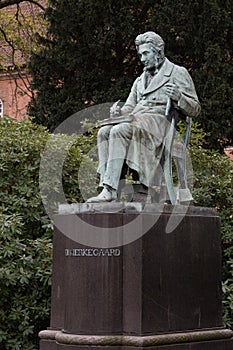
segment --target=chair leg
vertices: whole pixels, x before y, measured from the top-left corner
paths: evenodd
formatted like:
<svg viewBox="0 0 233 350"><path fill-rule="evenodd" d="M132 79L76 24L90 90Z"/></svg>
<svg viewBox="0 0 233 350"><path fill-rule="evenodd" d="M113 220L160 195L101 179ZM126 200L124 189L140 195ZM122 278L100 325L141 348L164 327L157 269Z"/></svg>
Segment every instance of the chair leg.
<svg viewBox="0 0 233 350"><path fill-rule="evenodd" d="M180 188L183 189L188 188L187 178L186 169L185 159L182 159L176 158L175 161L177 169L178 177L180 185Z"/></svg>
<svg viewBox="0 0 233 350"><path fill-rule="evenodd" d="M175 188L173 183L172 170L172 159L171 154L170 152L166 152L169 153L165 156L164 169L164 173L165 181L167 188L168 193L170 201L172 205L176 204L177 200L177 192Z"/></svg>
<svg viewBox="0 0 233 350"><path fill-rule="evenodd" d="M188 205L192 203L193 199L192 195L188 187L187 175L186 170L186 164L185 157L183 158L176 158L175 161L177 169L180 186L179 193L179 203L184 205Z"/></svg>

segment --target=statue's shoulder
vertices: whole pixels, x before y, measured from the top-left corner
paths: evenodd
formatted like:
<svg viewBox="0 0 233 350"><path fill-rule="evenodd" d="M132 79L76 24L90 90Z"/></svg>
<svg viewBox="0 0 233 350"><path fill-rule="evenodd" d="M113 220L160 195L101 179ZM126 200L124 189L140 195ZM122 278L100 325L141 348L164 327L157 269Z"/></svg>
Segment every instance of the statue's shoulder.
<svg viewBox="0 0 233 350"><path fill-rule="evenodd" d="M183 66L176 64L172 62L167 58L165 60L165 67L167 68L164 68L168 71L175 73L178 71L183 70L184 68Z"/></svg>
<svg viewBox="0 0 233 350"><path fill-rule="evenodd" d="M183 74L188 73L188 71L184 66L173 63L168 60L167 60L169 65L172 67L174 73L178 72L182 72Z"/></svg>
<svg viewBox="0 0 233 350"><path fill-rule="evenodd" d="M190 74L188 70L184 66L173 63L172 76L173 81L179 85L183 85L184 82L188 83L188 84L192 82L192 79Z"/></svg>
<svg viewBox="0 0 233 350"><path fill-rule="evenodd" d="M133 88L137 88L138 86L139 85L140 85L142 81L143 83L143 77L145 73L143 72L142 74L135 79L133 84Z"/></svg>

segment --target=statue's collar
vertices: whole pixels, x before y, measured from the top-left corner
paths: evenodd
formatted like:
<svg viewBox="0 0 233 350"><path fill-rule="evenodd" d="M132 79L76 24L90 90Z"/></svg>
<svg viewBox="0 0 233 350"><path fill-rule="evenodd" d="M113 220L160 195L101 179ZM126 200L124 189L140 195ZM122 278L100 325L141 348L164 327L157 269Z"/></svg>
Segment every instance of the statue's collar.
<svg viewBox="0 0 233 350"><path fill-rule="evenodd" d="M169 81L169 77L171 76L172 71L174 67L174 64L170 62L166 57L163 64L156 75L154 76L149 85L148 84L146 88L146 74L144 71L141 76L142 85L144 88L145 93L148 93L155 90L159 88L167 82Z"/></svg>

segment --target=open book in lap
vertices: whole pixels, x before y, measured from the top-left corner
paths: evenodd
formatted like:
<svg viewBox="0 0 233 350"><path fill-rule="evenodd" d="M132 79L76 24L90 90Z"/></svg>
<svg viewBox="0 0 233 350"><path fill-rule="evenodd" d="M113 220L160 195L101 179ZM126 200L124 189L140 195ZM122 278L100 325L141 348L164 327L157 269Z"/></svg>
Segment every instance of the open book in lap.
<svg viewBox="0 0 233 350"><path fill-rule="evenodd" d="M129 114L122 116L112 117L105 119L102 120L97 122L97 126L113 125L125 122L132 122L134 118L133 114Z"/></svg>

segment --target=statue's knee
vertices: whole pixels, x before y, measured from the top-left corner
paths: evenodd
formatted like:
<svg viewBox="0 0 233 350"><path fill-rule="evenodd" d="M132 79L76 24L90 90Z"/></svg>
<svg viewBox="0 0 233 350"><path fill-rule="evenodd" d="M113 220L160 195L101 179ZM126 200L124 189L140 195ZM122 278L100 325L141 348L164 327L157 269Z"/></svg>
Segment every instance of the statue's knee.
<svg viewBox="0 0 233 350"><path fill-rule="evenodd" d="M112 126L106 125L108 126L104 126L100 128L97 135L98 139L108 139L109 137L109 136Z"/></svg>
<svg viewBox="0 0 233 350"><path fill-rule="evenodd" d="M118 124L112 127L111 132L111 136L117 136L128 137L131 132L131 124L129 123L122 123Z"/></svg>

